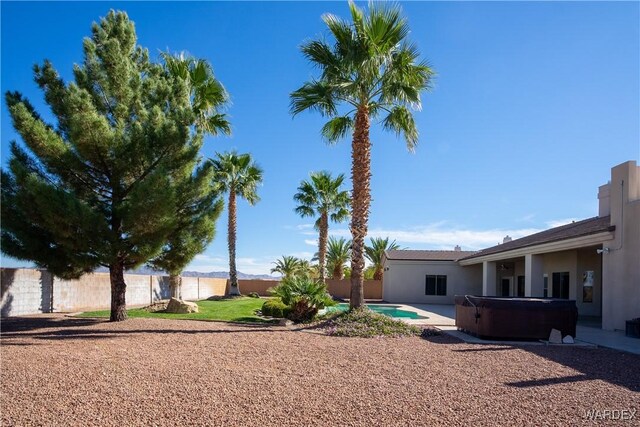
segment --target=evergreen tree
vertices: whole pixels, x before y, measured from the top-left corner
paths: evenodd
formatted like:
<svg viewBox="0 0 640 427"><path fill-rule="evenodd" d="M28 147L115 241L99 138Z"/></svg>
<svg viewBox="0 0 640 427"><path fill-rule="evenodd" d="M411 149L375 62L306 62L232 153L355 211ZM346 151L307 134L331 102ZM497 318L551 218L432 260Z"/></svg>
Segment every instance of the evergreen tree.
<svg viewBox="0 0 640 427"><path fill-rule="evenodd" d="M13 124L27 149L12 141L8 170L2 170L2 251L12 257L32 261L62 278L76 278L101 266L109 267L111 286L111 321L126 320L124 271L139 266L159 254L168 237L178 228L181 185L198 164L203 139L201 134L193 131L198 117L191 106L189 86L182 80L174 78L162 65L151 62L147 50L138 46L134 25L125 13L110 11L106 17L92 26L92 36L83 42L84 61L74 67L75 82L65 84L49 61L34 67L36 81L57 120L56 126L45 123L29 102L16 92L6 93L6 100Z"/></svg>

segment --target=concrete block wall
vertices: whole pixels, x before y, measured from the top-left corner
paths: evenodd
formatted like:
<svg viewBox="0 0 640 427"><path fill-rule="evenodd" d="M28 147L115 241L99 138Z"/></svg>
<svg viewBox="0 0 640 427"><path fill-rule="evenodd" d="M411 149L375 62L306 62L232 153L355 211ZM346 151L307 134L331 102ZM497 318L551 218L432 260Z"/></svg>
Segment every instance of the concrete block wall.
<svg viewBox="0 0 640 427"><path fill-rule="evenodd" d="M27 269L7 269L3 268L0 272L1 302L0 303L0 315L3 317L23 315L37 313L47 313L52 311L53 276L45 270Z"/></svg>
<svg viewBox="0 0 640 427"><path fill-rule="evenodd" d="M94 310L110 305L111 292L109 273L95 273L93 274L88 274L77 280L66 280L55 278L54 283L53 311L58 312L66 312L84 310ZM127 303L128 301L129 293L127 289Z"/></svg>
<svg viewBox="0 0 640 427"><path fill-rule="evenodd" d="M183 300L195 301L199 299L199 291L198 284L199 278L195 277L183 277L182 280L181 291L181 295Z"/></svg>
<svg viewBox="0 0 640 427"><path fill-rule="evenodd" d="M200 299L206 299L213 296L224 296L225 294L227 283L227 279L215 278L198 278L199 291L200 293L199 295Z"/></svg>
<svg viewBox="0 0 640 427"><path fill-rule="evenodd" d="M47 270L1 268L1 299L0 312L3 317L52 312L68 312L109 309L111 300L111 289L109 273L94 273L85 275L77 280L65 280L53 277ZM170 294L168 277L147 275L125 274L127 307L132 307L149 305L156 301L169 298ZM193 301L228 294L228 279L183 277L182 282L182 299ZM262 296L269 296L268 289L278 285L279 281L267 280L239 280L240 291L245 295L254 292ZM327 281L329 293L337 297L348 298L350 291L350 279ZM382 299L382 282L370 280L364 282L365 299Z"/></svg>
<svg viewBox="0 0 640 427"><path fill-rule="evenodd" d="M4 317L53 312L68 312L109 309L111 300L111 290L109 273L97 273L87 274L76 280L65 280L54 277L46 270L1 268L1 295L0 314ZM145 306L162 299L169 299L170 293L168 277L164 276L125 274L126 290L126 302L128 307ZM206 299L212 296L224 296L227 279L218 279L184 277L182 285L182 298L188 300Z"/></svg>
<svg viewBox="0 0 640 427"><path fill-rule="evenodd" d="M350 279L335 280L329 279L325 282L327 283L328 292L333 296L346 299L350 298L351 286ZM363 285L364 291L364 299L383 299L382 290L382 281L374 280L365 280Z"/></svg>

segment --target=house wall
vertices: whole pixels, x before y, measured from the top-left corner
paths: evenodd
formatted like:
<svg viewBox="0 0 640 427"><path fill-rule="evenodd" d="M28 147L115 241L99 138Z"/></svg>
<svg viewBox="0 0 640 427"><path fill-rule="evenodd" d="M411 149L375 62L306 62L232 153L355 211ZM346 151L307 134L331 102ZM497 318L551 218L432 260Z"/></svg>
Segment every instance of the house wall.
<svg viewBox="0 0 640 427"><path fill-rule="evenodd" d="M578 282L577 271L577 250L568 250L570 251L565 251L549 253L543 255L543 274L548 274L548 297L553 296L553 273L569 272L570 283L569 292L569 299L576 299ZM544 295L531 295L541 297Z"/></svg>
<svg viewBox="0 0 640 427"><path fill-rule="evenodd" d="M454 295L463 295L467 294L482 295L482 265L476 265L463 267L452 261L414 261L386 260L383 281L383 299L388 302L399 303L417 303L454 304ZM437 296L425 295L426 275L447 275L447 296Z"/></svg>
<svg viewBox="0 0 640 427"><path fill-rule="evenodd" d="M585 248L577 251L577 266L576 289L576 302L578 309L579 315L586 316L602 316L602 256L596 252L596 248ZM593 300L591 303L583 301L583 282L585 271L594 271L593 296Z"/></svg>
<svg viewBox="0 0 640 427"><path fill-rule="evenodd" d="M616 227L614 240L608 243L609 252L603 254L602 259L603 280L602 311L602 327L609 330L620 329L625 329L625 321L640 316L640 249L640 169L633 160L617 166L612 169L608 200L611 219L611 224Z"/></svg>

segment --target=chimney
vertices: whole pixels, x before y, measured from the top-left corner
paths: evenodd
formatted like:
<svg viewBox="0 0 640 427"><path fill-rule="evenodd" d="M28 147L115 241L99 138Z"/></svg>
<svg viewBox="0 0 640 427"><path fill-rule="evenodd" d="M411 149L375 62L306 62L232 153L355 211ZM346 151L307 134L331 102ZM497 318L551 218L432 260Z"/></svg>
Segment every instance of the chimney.
<svg viewBox="0 0 640 427"><path fill-rule="evenodd" d="M503 238L503 244L509 242L513 241L512 240L512 238L508 235Z"/></svg>
<svg viewBox="0 0 640 427"><path fill-rule="evenodd" d="M454 249L454 251L459 252L461 251L461 247L458 245L456 245Z"/></svg>
<svg viewBox="0 0 640 427"><path fill-rule="evenodd" d="M611 187L610 182L599 187L598 195L599 203L599 212L597 216L602 217L610 215L610 189Z"/></svg>

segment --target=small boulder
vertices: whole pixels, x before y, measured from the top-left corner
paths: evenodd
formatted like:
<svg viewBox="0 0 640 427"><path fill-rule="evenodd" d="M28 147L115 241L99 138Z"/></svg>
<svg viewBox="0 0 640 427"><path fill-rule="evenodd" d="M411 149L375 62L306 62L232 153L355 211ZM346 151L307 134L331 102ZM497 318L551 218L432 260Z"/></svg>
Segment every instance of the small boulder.
<svg viewBox="0 0 640 427"><path fill-rule="evenodd" d="M169 313L184 314L191 313L195 313L199 312L197 304L192 302L183 301L175 298L171 298L166 308L165 312Z"/></svg>
<svg viewBox="0 0 640 427"><path fill-rule="evenodd" d="M278 323L279 326L285 326L287 327L293 325L294 321L293 323L291 320L283 318L284 319L280 319Z"/></svg>
<svg viewBox="0 0 640 427"><path fill-rule="evenodd" d="M574 344L575 342L572 336L568 335L564 337L562 341L565 344Z"/></svg>
<svg viewBox="0 0 640 427"><path fill-rule="evenodd" d="M560 331L556 329L552 329L549 338L549 343L556 344L561 344L562 342L562 338L561 331Z"/></svg>

